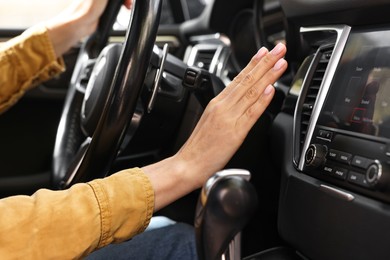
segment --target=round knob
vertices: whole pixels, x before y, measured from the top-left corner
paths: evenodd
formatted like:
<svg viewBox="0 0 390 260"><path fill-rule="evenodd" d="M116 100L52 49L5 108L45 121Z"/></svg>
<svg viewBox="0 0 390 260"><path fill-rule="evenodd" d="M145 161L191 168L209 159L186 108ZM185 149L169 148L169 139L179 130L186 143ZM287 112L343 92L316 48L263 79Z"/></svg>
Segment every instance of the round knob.
<svg viewBox="0 0 390 260"><path fill-rule="evenodd" d="M307 150L305 156L305 162L306 166L313 167L318 167L324 164L326 160L327 148L325 145L317 144L311 144Z"/></svg>
<svg viewBox="0 0 390 260"><path fill-rule="evenodd" d="M365 175L365 176L366 181L370 187L375 188L382 188L384 187L386 183L385 183L383 175L383 169L381 164L379 161L375 160L367 169Z"/></svg>

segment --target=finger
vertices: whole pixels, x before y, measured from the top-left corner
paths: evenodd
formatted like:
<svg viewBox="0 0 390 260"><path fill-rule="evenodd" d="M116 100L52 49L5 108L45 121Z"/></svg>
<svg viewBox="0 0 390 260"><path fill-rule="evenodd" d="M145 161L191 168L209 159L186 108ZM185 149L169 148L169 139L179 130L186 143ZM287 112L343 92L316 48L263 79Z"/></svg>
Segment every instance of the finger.
<svg viewBox="0 0 390 260"><path fill-rule="evenodd" d="M239 129L247 129L248 133L253 126L264 112L272 100L273 96L274 96L275 90L273 86L272 85L268 85L258 100L247 109L237 121L237 125Z"/></svg>
<svg viewBox="0 0 390 260"><path fill-rule="evenodd" d="M243 113L251 106L258 101L267 86L275 83L278 78L283 74L287 67L287 62L281 57L269 71L254 84L250 87L242 98L238 101L236 107L235 105L235 110L239 115Z"/></svg>
<svg viewBox="0 0 390 260"><path fill-rule="evenodd" d="M233 80L218 96L218 99L221 99L230 94L231 91L244 79L245 75L251 71L260 61L268 52L267 48L263 47L258 50L258 51L252 58L250 62L247 65Z"/></svg>
<svg viewBox="0 0 390 260"><path fill-rule="evenodd" d="M265 88L269 85L274 83L283 73L287 67L287 63L284 59L280 57L285 55L286 48L283 44L278 45L269 53L249 72L230 96L231 100L228 101L232 104L231 109L233 109L238 117L242 115L252 104L256 102L262 94Z"/></svg>
<svg viewBox="0 0 390 260"><path fill-rule="evenodd" d="M286 51L286 47L282 44L277 44L275 48L264 56L251 71L245 74L243 79L240 82L237 87L232 90L228 98L230 99L229 102L234 106L238 103L243 100L249 103L253 101L253 97L257 97L263 92L265 87L274 82L281 74L283 67L284 66L280 67L280 65L286 65L283 61L278 63L279 67L275 67L278 61L285 55Z"/></svg>

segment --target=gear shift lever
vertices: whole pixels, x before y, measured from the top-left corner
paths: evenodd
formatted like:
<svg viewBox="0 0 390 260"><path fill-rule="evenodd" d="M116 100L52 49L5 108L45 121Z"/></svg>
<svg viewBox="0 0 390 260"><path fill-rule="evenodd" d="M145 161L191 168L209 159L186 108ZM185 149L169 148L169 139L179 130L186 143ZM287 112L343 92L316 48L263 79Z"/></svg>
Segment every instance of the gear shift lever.
<svg viewBox="0 0 390 260"><path fill-rule="evenodd" d="M226 259L235 260L240 259L240 232L252 216L257 205L257 196L254 188L249 182L250 174L247 170L233 169L229 169L217 173L207 181L202 190L198 202L195 219L195 227L197 248L199 259L204 260Z"/></svg>

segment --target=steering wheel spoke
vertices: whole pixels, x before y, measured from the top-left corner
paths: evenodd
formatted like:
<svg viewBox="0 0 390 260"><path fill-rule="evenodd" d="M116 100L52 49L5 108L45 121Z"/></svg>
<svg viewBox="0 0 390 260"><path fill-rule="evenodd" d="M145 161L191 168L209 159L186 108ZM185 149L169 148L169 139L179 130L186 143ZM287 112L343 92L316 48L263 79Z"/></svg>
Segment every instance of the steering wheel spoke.
<svg viewBox="0 0 390 260"><path fill-rule="evenodd" d="M65 176L60 182L59 187L60 188L62 189L70 186L72 182L76 182L77 173L85 155L87 150L88 149L92 139L88 136L82 143L79 149L74 156L72 161L67 169Z"/></svg>

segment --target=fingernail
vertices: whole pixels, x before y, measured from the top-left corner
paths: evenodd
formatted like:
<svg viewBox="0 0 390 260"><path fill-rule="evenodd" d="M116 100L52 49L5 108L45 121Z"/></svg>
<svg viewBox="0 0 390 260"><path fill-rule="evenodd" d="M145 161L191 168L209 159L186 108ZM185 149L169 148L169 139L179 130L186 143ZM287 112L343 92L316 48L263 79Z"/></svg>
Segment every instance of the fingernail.
<svg viewBox="0 0 390 260"><path fill-rule="evenodd" d="M267 48L263 47L261 47L258 51L255 56L256 58L260 58L264 57L267 52L268 52Z"/></svg>
<svg viewBox="0 0 390 260"><path fill-rule="evenodd" d="M273 86L272 85L268 85L264 91L265 96L266 95L269 95L272 91L273 90Z"/></svg>
<svg viewBox="0 0 390 260"><path fill-rule="evenodd" d="M277 71L279 70L285 65L286 61L282 58L283 59L279 59L275 64L273 68L276 72Z"/></svg>
<svg viewBox="0 0 390 260"><path fill-rule="evenodd" d="M271 49L271 53L276 56L277 55L281 53L284 48L284 45L282 43L278 43L273 49L272 51Z"/></svg>

